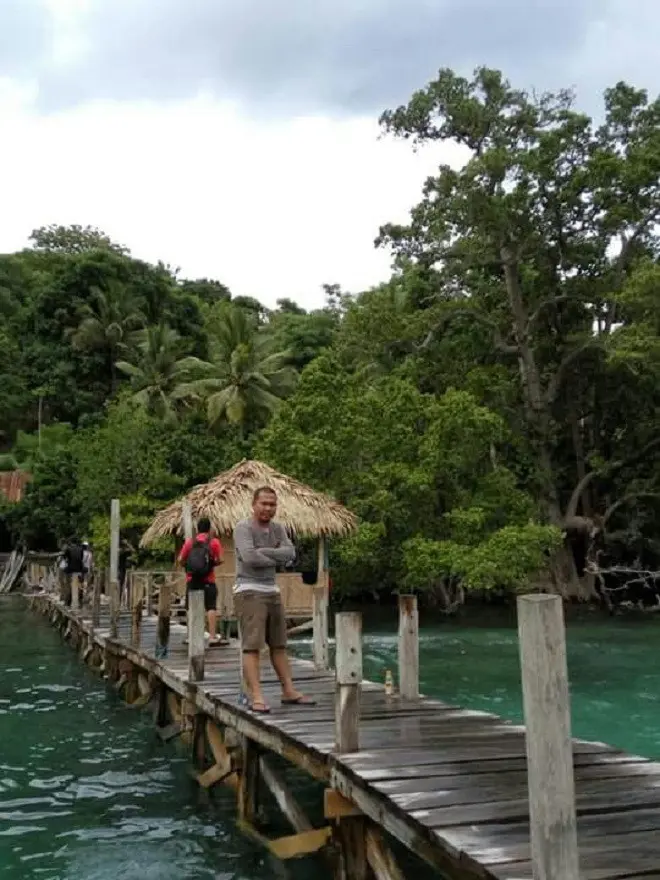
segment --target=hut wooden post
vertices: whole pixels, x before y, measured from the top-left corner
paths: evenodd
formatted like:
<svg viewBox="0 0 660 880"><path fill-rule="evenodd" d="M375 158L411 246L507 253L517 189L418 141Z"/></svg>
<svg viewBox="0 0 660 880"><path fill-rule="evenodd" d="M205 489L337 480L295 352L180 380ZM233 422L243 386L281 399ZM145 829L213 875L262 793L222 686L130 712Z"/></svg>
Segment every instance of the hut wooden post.
<svg viewBox="0 0 660 880"><path fill-rule="evenodd" d="M203 589L188 589L188 610L187 619L189 674L189 681L200 682L204 680L205 668L205 660L204 656L205 646L205 622L204 593ZM193 540L193 523L190 502L184 501L182 505L183 527L185 540Z"/></svg>
<svg viewBox="0 0 660 880"><path fill-rule="evenodd" d="M316 585L313 590L313 659L316 668L320 670L328 669L329 663L328 608L328 587L325 560L325 541L324 536L320 534L318 542L317 575Z"/></svg>
<svg viewBox="0 0 660 880"><path fill-rule="evenodd" d="M579 869L573 760L570 727L570 708L562 598L559 595L522 595L517 601L528 773L532 865L535 880L579 880Z"/></svg>
<svg viewBox="0 0 660 880"><path fill-rule="evenodd" d="M120 602L118 576L119 560L120 516L120 504L119 499L113 499L111 503L111 520L110 553L109 599L110 609L110 637L117 639L120 609Z"/></svg>
<svg viewBox="0 0 660 880"><path fill-rule="evenodd" d="M362 614L351 612L342 612L335 615L336 660L335 725L335 734L336 752L341 753L358 751L359 747L360 695L362 677Z"/></svg>
<svg viewBox="0 0 660 880"><path fill-rule="evenodd" d="M419 695L419 627L417 597L413 595L399 595L399 609L398 661L399 673L399 684L400 696L404 699L417 699Z"/></svg>

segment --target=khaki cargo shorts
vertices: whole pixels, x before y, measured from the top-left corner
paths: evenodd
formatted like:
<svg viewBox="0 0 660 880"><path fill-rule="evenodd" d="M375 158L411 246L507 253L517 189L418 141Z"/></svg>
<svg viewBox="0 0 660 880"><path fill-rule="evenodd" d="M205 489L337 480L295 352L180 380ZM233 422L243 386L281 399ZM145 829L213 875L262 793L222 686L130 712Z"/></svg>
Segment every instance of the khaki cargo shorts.
<svg viewBox="0 0 660 880"><path fill-rule="evenodd" d="M283 604L279 593L264 593L256 591L246 591L235 594L234 601L235 609L240 628L243 651L261 651L267 644L270 649L282 649L286 647L287 640L286 621Z"/></svg>

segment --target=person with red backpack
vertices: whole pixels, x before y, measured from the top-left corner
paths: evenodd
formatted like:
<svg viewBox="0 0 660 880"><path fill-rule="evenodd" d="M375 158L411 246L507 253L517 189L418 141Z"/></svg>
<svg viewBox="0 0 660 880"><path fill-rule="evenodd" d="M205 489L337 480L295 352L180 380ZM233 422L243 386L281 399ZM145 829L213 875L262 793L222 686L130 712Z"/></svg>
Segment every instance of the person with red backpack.
<svg viewBox="0 0 660 880"><path fill-rule="evenodd" d="M210 646L228 645L228 641L217 636L217 589L215 577L215 567L223 562L223 548L212 527L208 517L202 517L198 523L198 534L192 539L187 539L182 548L178 562L185 567L187 584L186 599L186 609L188 605L188 594L191 589L204 589L204 606L206 611Z"/></svg>

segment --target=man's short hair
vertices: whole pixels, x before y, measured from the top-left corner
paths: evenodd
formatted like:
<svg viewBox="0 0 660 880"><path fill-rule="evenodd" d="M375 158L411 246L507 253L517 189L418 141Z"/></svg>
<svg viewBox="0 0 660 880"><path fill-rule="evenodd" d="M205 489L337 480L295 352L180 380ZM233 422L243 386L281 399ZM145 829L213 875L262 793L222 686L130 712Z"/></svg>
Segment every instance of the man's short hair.
<svg viewBox="0 0 660 880"><path fill-rule="evenodd" d="M262 493L267 493L273 495L276 499L277 495L275 490L268 486L261 486L256 489L253 494L253 503L257 501L259 497Z"/></svg>
<svg viewBox="0 0 660 880"><path fill-rule="evenodd" d="M208 533L211 528L211 523L209 517L201 517L198 522L198 533Z"/></svg>

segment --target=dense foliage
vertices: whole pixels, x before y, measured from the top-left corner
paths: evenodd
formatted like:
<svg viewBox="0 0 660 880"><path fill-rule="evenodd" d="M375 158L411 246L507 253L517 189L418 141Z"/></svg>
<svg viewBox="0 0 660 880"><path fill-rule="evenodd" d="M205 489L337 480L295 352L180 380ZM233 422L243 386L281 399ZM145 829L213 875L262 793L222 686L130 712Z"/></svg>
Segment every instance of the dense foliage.
<svg viewBox="0 0 660 880"><path fill-rule="evenodd" d="M393 273L389 282L354 296L328 285L325 308L310 312L285 299L272 311L210 279L182 280L166 266L142 263L97 230L79 227L36 230L32 249L0 258L1 419L4 467L23 466L35 475L23 502L3 512L10 534L46 549L73 532L88 531L102 547L110 498L121 496L136 535L159 505L245 456L257 457L339 498L360 516L360 530L332 547L333 582L345 592L388 593L398 589L425 590L449 609L461 602L466 589L505 591L542 583L586 599L595 587L583 565L657 569L660 343L660 101L621 83L605 93L604 111L598 123L576 110L569 94L532 96L512 88L497 71L480 69L470 81L445 70L406 105L382 115L384 132L421 144L459 144L465 157L460 168L442 164L427 182L407 225L384 225L376 243L393 251Z"/></svg>

